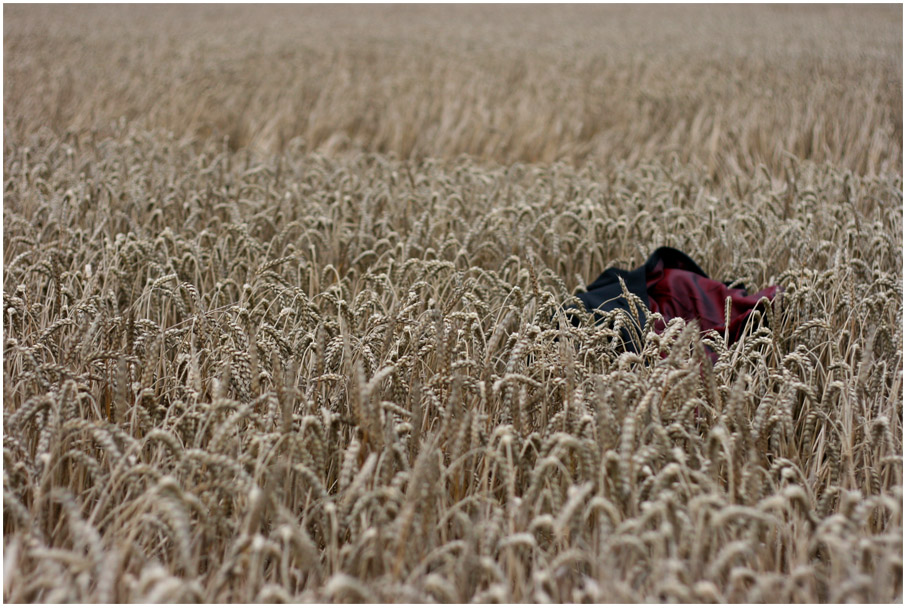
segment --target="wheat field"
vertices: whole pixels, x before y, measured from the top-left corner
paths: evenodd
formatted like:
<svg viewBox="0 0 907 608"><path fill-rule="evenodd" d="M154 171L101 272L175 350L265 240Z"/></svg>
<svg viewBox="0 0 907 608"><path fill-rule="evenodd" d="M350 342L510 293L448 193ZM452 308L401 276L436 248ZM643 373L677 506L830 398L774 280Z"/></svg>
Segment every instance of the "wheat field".
<svg viewBox="0 0 907 608"><path fill-rule="evenodd" d="M16 602L900 602L903 597L902 7L898 6L123 6L4 6L3 403L3 600ZM656 315L635 329L637 352L621 351L619 330L632 322L619 314L573 326L562 314L578 292L608 266L635 267L663 244L682 249L715 278L784 289L737 343L677 318L656 334Z"/></svg>

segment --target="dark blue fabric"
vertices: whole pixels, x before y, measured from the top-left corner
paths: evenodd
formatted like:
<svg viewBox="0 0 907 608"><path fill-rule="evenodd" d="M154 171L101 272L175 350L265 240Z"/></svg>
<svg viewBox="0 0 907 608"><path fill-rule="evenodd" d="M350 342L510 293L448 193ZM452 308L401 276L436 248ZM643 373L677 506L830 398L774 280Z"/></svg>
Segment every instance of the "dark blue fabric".
<svg viewBox="0 0 907 608"><path fill-rule="evenodd" d="M651 308L647 291L647 272L652 272L660 260L664 262L664 267L687 270L705 277L705 272L691 259L681 251L668 247L662 247L653 252L644 265L632 270L624 270L612 267L606 270L582 292L577 295L588 311L594 313L603 312L607 313L617 309L623 309L632 319L633 309L623 294L620 284L619 278L623 279L628 291L639 298L647 309ZM637 333L635 340L630 328L623 327L620 332L626 349L636 352L636 342L642 343L642 336ZM640 331L646 323L645 311L637 310ZM571 322L578 327L579 319L571 314ZM595 314L597 324L604 320L603 315Z"/></svg>

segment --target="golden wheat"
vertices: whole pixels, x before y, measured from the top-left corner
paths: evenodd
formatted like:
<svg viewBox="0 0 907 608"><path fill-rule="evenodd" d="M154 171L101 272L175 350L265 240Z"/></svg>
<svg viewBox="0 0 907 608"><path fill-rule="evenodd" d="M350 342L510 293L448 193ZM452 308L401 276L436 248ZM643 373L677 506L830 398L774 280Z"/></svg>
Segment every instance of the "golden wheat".
<svg viewBox="0 0 907 608"><path fill-rule="evenodd" d="M5 6L3 600L13 602L301 602L305 601L510 602L895 602L902 598L902 224L900 35L893 7L871 7L857 24L852 8L727 8L361 8L56 8ZM754 287L778 284L784 289L737 341L674 318L660 334L615 312L599 326L584 312L577 328L562 315L576 291L608 265L636 266L659 244L684 249L713 275ZM629 327L639 348L623 352L620 327Z"/></svg>

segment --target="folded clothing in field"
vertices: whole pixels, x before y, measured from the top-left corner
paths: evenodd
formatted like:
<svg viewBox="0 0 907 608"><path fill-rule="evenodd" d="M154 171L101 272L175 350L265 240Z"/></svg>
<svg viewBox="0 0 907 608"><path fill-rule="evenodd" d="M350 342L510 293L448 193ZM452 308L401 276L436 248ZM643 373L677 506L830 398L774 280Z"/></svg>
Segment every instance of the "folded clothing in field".
<svg viewBox="0 0 907 608"><path fill-rule="evenodd" d="M661 313L665 322L676 317L698 321L702 331L713 329L723 334L725 330L725 307L727 299L731 299L730 320L727 330L729 341L734 342L740 337L748 316L764 296L772 300L780 288L773 285L750 296L744 288L731 288L726 284L710 278L694 261L681 251L668 247L661 247L652 254L644 265L630 271L608 267L584 292L576 295L589 311L595 313L623 309L633 317L635 308L624 297L619 278L623 279L628 291L639 298L650 311ZM635 350L636 343L625 327L621 332L627 349ZM639 320L639 327L644 327L646 319L644 311L636 310ZM658 322L653 329L659 333L665 328L664 322ZM578 325L578 319L573 317L572 321Z"/></svg>

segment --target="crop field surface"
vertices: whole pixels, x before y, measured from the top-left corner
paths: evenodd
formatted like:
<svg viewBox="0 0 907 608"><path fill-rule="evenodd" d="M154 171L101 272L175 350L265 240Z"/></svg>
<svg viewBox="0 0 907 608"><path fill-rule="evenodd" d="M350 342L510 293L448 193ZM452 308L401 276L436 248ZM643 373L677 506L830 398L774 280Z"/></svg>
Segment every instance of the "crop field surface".
<svg viewBox="0 0 907 608"><path fill-rule="evenodd" d="M3 600L13 602L898 602L903 600L903 355L902 8L898 6L13 6L4 6L3 229ZM752 318L740 341L674 318L658 333L653 312L641 328L621 314L569 323L563 308L606 267L637 268L658 246L678 247L719 280L783 291ZM637 348L623 350L620 328L631 330Z"/></svg>

